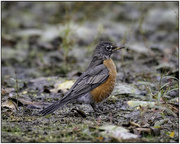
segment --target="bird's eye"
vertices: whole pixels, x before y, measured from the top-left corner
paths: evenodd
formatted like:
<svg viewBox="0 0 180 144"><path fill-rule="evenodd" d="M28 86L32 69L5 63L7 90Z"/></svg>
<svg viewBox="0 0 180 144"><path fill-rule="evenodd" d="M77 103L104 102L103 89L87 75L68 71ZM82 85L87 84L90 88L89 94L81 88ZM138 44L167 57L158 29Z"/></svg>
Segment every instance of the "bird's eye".
<svg viewBox="0 0 180 144"><path fill-rule="evenodd" d="M112 51L112 46L108 46L110 45L106 46L106 50L111 51Z"/></svg>

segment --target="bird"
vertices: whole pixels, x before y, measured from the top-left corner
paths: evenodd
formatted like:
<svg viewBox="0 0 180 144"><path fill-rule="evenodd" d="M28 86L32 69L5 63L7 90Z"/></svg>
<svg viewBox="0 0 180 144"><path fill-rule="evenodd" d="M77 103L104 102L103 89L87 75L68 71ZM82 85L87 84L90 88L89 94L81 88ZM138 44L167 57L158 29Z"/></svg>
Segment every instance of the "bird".
<svg viewBox="0 0 180 144"><path fill-rule="evenodd" d="M101 41L96 47L92 56L92 60L91 61L85 72L81 74L81 75L76 81L66 94L61 99L47 107L39 112L39 115L44 116L52 114L54 111L65 105L69 103L75 103L90 104L95 112L103 112L98 108L97 104L109 97L114 88L116 80L117 72L116 67L112 59L111 60L111 56L116 50L124 48L124 46L118 46L108 41Z"/></svg>

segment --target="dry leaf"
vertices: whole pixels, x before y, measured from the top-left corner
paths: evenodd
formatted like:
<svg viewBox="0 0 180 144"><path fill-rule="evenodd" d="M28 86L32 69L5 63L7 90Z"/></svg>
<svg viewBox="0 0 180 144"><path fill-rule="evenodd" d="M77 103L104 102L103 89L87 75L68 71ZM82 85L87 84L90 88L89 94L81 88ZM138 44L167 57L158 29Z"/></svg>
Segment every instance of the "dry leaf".
<svg viewBox="0 0 180 144"><path fill-rule="evenodd" d="M13 101L9 99L8 100L3 103L2 102L2 107L6 107L12 109L13 110L17 110L17 104Z"/></svg>
<svg viewBox="0 0 180 144"><path fill-rule="evenodd" d="M175 131L171 132L169 136L172 138L173 138L175 133L173 132Z"/></svg>

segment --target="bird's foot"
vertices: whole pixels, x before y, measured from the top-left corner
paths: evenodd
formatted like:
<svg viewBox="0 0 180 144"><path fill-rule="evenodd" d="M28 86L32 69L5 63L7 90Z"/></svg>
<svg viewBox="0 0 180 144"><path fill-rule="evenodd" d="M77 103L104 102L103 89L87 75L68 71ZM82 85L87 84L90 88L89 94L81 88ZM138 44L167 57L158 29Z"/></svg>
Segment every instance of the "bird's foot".
<svg viewBox="0 0 180 144"><path fill-rule="evenodd" d="M101 110L99 107L97 113L104 114L106 114L110 112L107 110Z"/></svg>
<svg viewBox="0 0 180 144"><path fill-rule="evenodd" d="M106 114L110 112L107 110L105 111L101 109L103 108L100 109L97 105L93 104L91 104L92 107L95 113L96 112L98 114Z"/></svg>

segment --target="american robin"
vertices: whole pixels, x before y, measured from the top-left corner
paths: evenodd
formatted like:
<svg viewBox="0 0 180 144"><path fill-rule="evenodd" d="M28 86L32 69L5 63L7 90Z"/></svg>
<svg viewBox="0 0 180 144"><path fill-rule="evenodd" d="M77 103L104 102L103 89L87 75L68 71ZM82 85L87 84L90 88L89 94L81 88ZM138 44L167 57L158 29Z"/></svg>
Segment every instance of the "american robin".
<svg viewBox="0 0 180 144"><path fill-rule="evenodd" d="M111 42L101 41L96 47L93 55L92 60L89 66L83 74L79 77L65 96L58 101L49 106L41 111L40 110L40 114L44 116L52 113L59 108L66 104L71 102L80 103L90 104L94 110L99 112L100 111L96 104L107 98L111 93L113 90L115 84L116 78L117 73L115 64L114 63L110 57L116 50L124 48L123 46L117 46L111 43Z"/></svg>

